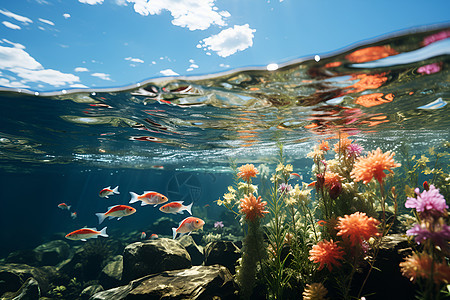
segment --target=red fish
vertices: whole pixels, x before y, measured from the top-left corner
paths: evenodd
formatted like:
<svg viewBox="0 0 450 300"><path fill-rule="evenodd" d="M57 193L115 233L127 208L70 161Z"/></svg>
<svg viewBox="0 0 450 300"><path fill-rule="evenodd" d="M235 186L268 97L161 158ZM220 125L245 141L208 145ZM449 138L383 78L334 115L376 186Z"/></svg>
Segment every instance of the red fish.
<svg viewBox="0 0 450 300"><path fill-rule="evenodd" d="M142 232L140 237L142 241L144 239L145 239L147 235L146 234L145 232Z"/></svg>
<svg viewBox="0 0 450 300"><path fill-rule="evenodd" d="M158 239L158 235L154 233L150 236L150 239Z"/></svg>
<svg viewBox="0 0 450 300"><path fill-rule="evenodd" d="M322 220L320 220L316 223L320 226L325 226L326 225L326 221Z"/></svg>
<svg viewBox="0 0 450 300"><path fill-rule="evenodd" d="M63 210L70 210L71 206L70 206L65 203L60 203L59 205L58 203L58 208L62 209Z"/></svg>
<svg viewBox="0 0 450 300"><path fill-rule="evenodd" d="M194 217L188 217L183 220L180 223L178 228L172 228L173 234L173 239L175 239L178 233L182 236L187 233L188 234L195 230L202 229L205 223L204 221L198 218Z"/></svg>
<svg viewBox="0 0 450 300"><path fill-rule="evenodd" d="M77 212L72 212L70 216L71 216L72 219L76 219L77 217Z"/></svg>
<svg viewBox="0 0 450 300"><path fill-rule="evenodd" d="M101 231L97 231L97 229L95 228L85 228L79 229L70 233L65 236L67 239L74 240L78 240L85 241L88 239L92 238L96 238L99 236L108 237L108 235L106 232L107 227L104 227Z"/></svg>
<svg viewBox="0 0 450 300"><path fill-rule="evenodd" d="M311 182L311 183L306 186L308 187L315 187L316 183L316 181L315 181Z"/></svg>
<svg viewBox="0 0 450 300"><path fill-rule="evenodd" d="M139 195L133 192L130 192L131 197L132 197L129 203L134 203L138 201L142 201L141 206L148 205L152 205L156 206L160 204L164 203L168 201L167 197L157 192L151 191L146 191L141 195Z"/></svg>
<svg viewBox="0 0 450 300"><path fill-rule="evenodd" d="M291 172L290 177L291 180L295 178L295 176L299 178L297 179L303 180L303 176L298 174L299 173L292 173Z"/></svg>
<svg viewBox="0 0 450 300"><path fill-rule="evenodd" d="M185 206L183 205L183 201L176 201L164 205L159 208L159 210L165 213L170 213L175 214L180 213L178 214L183 214L184 209L185 210L190 214L192 215L191 208L193 204L192 202L190 205Z"/></svg>
<svg viewBox="0 0 450 300"><path fill-rule="evenodd" d="M114 206L108 207L108 211L104 213L96 213L96 217L97 216L99 220L99 225L103 222L106 217L109 217L110 219L114 218L118 218L119 221L122 217L130 215L135 213L136 209L132 207L125 205L118 205Z"/></svg>
<svg viewBox="0 0 450 300"><path fill-rule="evenodd" d="M113 189L111 189L111 186L107 186L109 187L104 188L99 192L99 196L103 198L108 198L110 195L119 194L121 193L118 190L119 186L117 186Z"/></svg>

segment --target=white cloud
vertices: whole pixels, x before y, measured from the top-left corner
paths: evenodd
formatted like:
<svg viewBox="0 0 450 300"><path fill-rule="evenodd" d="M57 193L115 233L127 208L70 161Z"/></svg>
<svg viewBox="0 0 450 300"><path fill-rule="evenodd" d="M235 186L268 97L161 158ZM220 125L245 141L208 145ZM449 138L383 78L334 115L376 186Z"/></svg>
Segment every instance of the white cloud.
<svg viewBox="0 0 450 300"><path fill-rule="evenodd" d="M79 81L79 77L72 74L63 73L59 71L51 69L43 69L39 70L27 69L23 69L19 68L14 70L18 76L24 79L23 82L38 82L38 81L46 83L53 86L62 86L66 84L71 84Z"/></svg>
<svg viewBox="0 0 450 300"><path fill-rule="evenodd" d="M81 3L93 5L100 4L102 4L104 0L77 0Z"/></svg>
<svg viewBox="0 0 450 300"><path fill-rule="evenodd" d="M11 45L15 48L21 49L25 49L25 45L24 47L23 45L19 43L15 43L10 41L6 39L2 39L2 43L3 42L7 43Z"/></svg>
<svg viewBox="0 0 450 300"><path fill-rule="evenodd" d="M86 68L84 67L77 67L73 70L75 70L75 72L87 72L90 71Z"/></svg>
<svg viewBox="0 0 450 300"><path fill-rule="evenodd" d="M3 21L2 24L7 27L11 29L18 30L22 29L21 28L21 27L15 24L11 23L7 21Z"/></svg>
<svg viewBox="0 0 450 300"><path fill-rule="evenodd" d="M223 30L218 34L204 39L199 44L202 48L210 50L217 52L218 56L225 57L230 56L238 51L242 51L252 46L255 29L251 29L248 24L243 25L235 25L234 27Z"/></svg>
<svg viewBox="0 0 450 300"><path fill-rule="evenodd" d="M220 65L219 63L219 66L225 68L229 68L230 66L231 65L221 63Z"/></svg>
<svg viewBox="0 0 450 300"><path fill-rule="evenodd" d="M44 23L54 26L55 24L51 21L45 19L39 18L38 20Z"/></svg>
<svg viewBox="0 0 450 300"><path fill-rule="evenodd" d="M25 85L20 82L16 81L11 81L5 78L1 78L0 76L0 86L16 88L29 88L29 86Z"/></svg>
<svg viewBox="0 0 450 300"><path fill-rule="evenodd" d="M127 6L126 0L115 0L115 3L120 6Z"/></svg>
<svg viewBox="0 0 450 300"><path fill-rule="evenodd" d="M192 63L190 66L190 68L195 68L193 69L198 68L200 67L196 64Z"/></svg>
<svg viewBox="0 0 450 300"><path fill-rule="evenodd" d="M136 12L144 16L151 15L159 15L164 10L168 10L171 14L173 18L172 23L174 26L186 27L191 30L204 30L208 28L213 24L221 26L227 25L224 19L230 16L228 11L217 12L218 8L214 6L215 0L136 0L127 0L127 2L134 3L133 7Z"/></svg>
<svg viewBox="0 0 450 300"><path fill-rule="evenodd" d="M126 60L138 63L144 63L144 61L138 58L137 58L128 57L124 59Z"/></svg>
<svg viewBox="0 0 450 300"><path fill-rule="evenodd" d="M79 81L79 77L72 74L64 73L51 69L46 69L25 51L25 47L20 44L11 42L7 40L3 39L3 41L14 46L12 47L6 47L0 46L0 69L8 71L15 74L17 77L21 78L20 82L10 82L8 86L20 87L28 87L25 83L30 82L38 83L37 82L46 83L53 86L61 86L67 84L72 84ZM1 81L6 84L4 77Z"/></svg>
<svg viewBox="0 0 450 300"><path fill-rule="evenodd" d="M193 71L195 69L191 68L186 69L187 72Z"/></svg>
<svg viewBox="0 0 450 300"><path fill-rule="evenodd" d="M91 74L91 76L97 77L104 80L111 80L110 75L105 73L95 73Z"/></svg>
<svg viewBox="0 0 450 300"><path fill-rule="evenodd" d="M75 88L88 88L88 86L81 84L71 84L70 87Z"/></svg>
<svg viewBox="0 0 450 300"><path fill-rule="evenodd" d="M164 69L166 70L161 70L160 73L165 76L178 76L179 74L175 72L171 69Z"/></svg>
<svg viewBox="0 0 450 300"><path fill-rule="evenodd" d="M8 11L0 10L0 13L6 16L14 19L18 21L26 24L27 23L32 23L34 22L30 19L26 17L18 15L14 13Z"/></svg>
<svg viewBox="0 0 450 300"><path fill-rule="evenodd" d="M67 19L71 17L72 16L68 13L64 13L63 16L66 20Z"/></svg>

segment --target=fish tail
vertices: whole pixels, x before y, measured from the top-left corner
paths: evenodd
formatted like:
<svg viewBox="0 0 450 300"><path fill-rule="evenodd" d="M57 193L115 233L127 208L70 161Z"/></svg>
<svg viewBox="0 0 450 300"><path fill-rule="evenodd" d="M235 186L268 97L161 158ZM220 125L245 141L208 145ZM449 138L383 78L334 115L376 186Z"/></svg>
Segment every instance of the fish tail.
<svg viewBox="0 0 450 300"><path fill-rule="evenodd" d="M100 232L99 236L106 237L108 237L108 234L106 232L107 227L104 227Z"/></svg>
<svg viewBox="0 0 450 300"><path fill-rule="evenodd" d="M191 209L193 204L193 201L192 203L186 206L185 207L186 211L191 215L192 215Z"/></svg>
<svg viewBox="0 0 450 300"><path fill-rule="evenodd" d="M96 213L97 218L98 216L99 224L101 224L103 222L106 217L107 216L103 213Z"/></svg>
<svg viewBox="0 0 450 300"><path fill-rule="evenodd" d="M172 228L173 235L173 239L175 239L177 234L177 230L176 232L177 228Z"/></svg>
<svg viewBox="0 0 450 300"><path fill-rule="evenodd" d="M117 186L112 190L114 194L120 194L119 189L118 191L119 187L120 186Z"/></svg>
<svg viewBox="0 0 450 300"><path fill-rule="evenodd" d="M139 201L138 197L139 195L133 192L130 192L131 198L130 202L128 203L134 203Z"/></svg>
<svg viewBox="0 0 450 300"><path fill-rule="evenodd" d="M69 210L69 212L71 208L70 204L68 207L67 205L67 210Z"/></svg>

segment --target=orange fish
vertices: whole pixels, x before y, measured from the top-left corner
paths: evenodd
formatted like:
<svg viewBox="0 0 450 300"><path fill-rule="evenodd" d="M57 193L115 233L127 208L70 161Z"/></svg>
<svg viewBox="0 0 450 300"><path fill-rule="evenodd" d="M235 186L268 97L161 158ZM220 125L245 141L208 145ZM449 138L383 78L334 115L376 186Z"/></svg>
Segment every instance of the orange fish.
<svg viewBox="0 0 450 300"><path fill-rule="evenodd" d="M315 187L316 183L316 181L314 181L310 183L306 186L309 187Z"/></svg>
<svg viewBox="0 0 450 300"><path fill-rule="evenodd" d="M178 214L183 214L184 209L185 210L190 214L192 215L191 208L193 204L192 202L190 205L185 206L183 205L183 201L175 201L164 205L159 208L159 210L165 213L170 213L175 214L180 213Z"/></svg>
<svg viewBox="0 0 450 300"><path fill-rule="evenodd" d="M70 216L71 216L72 220L73 219L77 218L77 213L76 212L72 212Z"/></svg>
<svg viewBox="0 0 450 300"><path fill-rule="evenodd" d="M298 177L298 179L303 180L303 176L298 174L299 173L292 173L291 172L290 177L291 180L295 178L296 177Z"/></svg>
<svg viewBox="0 0 450 300"><path fill-rule="evenodd" d="M142 232L140 238L141 240L145 239L147 235L146 234L145 232Z"/></svg>
<svg viewBox="0 0 450 300"><path fill-rule="evenodd" d="M107 186L109 187L104 188L99 192L99 196L103 198L108 198L108 196L116 194L120 194L120 192L118 190L119 186L117 186L113 189L111 189L111 186Z"/></svg>
<svg viewBox="0 0 450 300"><path fill-rule="evenodd" d="M172 228L173 234L173 239L175 239L178 233L182 236L187 233L188 234L195 230L202 229L205 223L204 221L198 218L194 217L188 217L183 220L180 223L178 228Z"/></svg>
<svg viewBox="0 0 450 300"><path fill-rule="evenodd" d="M156 206L160 204L164 203L168 201L167 197L157 192L151 191L146 191L141 195L139 195L133 192L130 192L131 197L132 197L129 203L134 203L138 201L142 201L141 206L148 205L152 205Z"/></svg>
<svg viewBox="0 0 450 300"><path fill-rule="evenodd" d="M96 213L96 217L97 216L99 220L99 225L103 222L106 217L109 217L110 219L114 218L118 218L119 221L122 217L130 215L135 213L136 209L132 207L125 205L118 205L114 206L108 207L108 211L104 213Z"/></svg>
<svg viewBox="0 0 450 300"><path fill-rule="evenodd" d="M60 203L59 205L58 203L58 208L62 209L63 210L70 210L71 206L70 206L65 203Z"/></svg>
<svg viewBox="0 0 450 300"><path fill-rule="evenodd" d="M320 226L325 226L326 225L326 221L322 220L320 220L316 223Z"/></svg>
<svg viewBox="0 0 450 300"><path fill-rule="evenodd" d="M158 239L158 235L154 233L150 236L150 239Z"/></svg>
<svg viewBox="0 0 450 300"><path fill-rule="evenodd" d="M67 239L74 240L78 240L85 241L88 239L92 238L96 238L99 236L108 237L108 235L106 232L107 227L104 227L101 231L97 231L97 229L95 228L85 228L79 229L70 233L65 236Z"/></svg>

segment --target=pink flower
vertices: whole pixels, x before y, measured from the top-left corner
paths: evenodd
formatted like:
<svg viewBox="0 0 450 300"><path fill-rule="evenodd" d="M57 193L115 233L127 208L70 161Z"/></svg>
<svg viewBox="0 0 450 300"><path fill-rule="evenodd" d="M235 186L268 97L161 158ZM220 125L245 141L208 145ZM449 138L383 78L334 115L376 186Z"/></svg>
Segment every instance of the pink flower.
<svg viewBox="0 0 450 300"><path fill-rule="evenodd" d="M415 224L413 228L406 231L407 235L416 235L415 239L416 243L420 244L427 240L431 240L434 244L443 248L449 247L447 241L450 240L450 227L442 222L438 222L430 227L432 227L431 232L426 224Z"/></svg>
<svg viewBox="0 0 450 300"><path fill-rule="evenodd" d="M440 32L439 32L426 37L424 39L422 43L425 47L426 46L430 44L447 38L450 37L450 30L445 30Z"/></svg>
<svg viewBox="0 0 450 300"><path fill-rule="evenodd" d="M433 63L431 64L425 65L418 68L417 71L418 73L425 74L431 74L436 73L440 71L441 71L441 65L437 63Z"/></svg>
<svg viewBox="0 0 450 300"><path fill-rule="evenodd" d="M439 189L436 189L434 185L430 185L429 190L424 190L421 194L418 187L415 190L417 197L415 198L408 197L408 199L405 204L405 208L414 208L417 212L422 213L426 215L438 213L439 214L444 213L448 206L443 196L439 193Z"/></svg>

